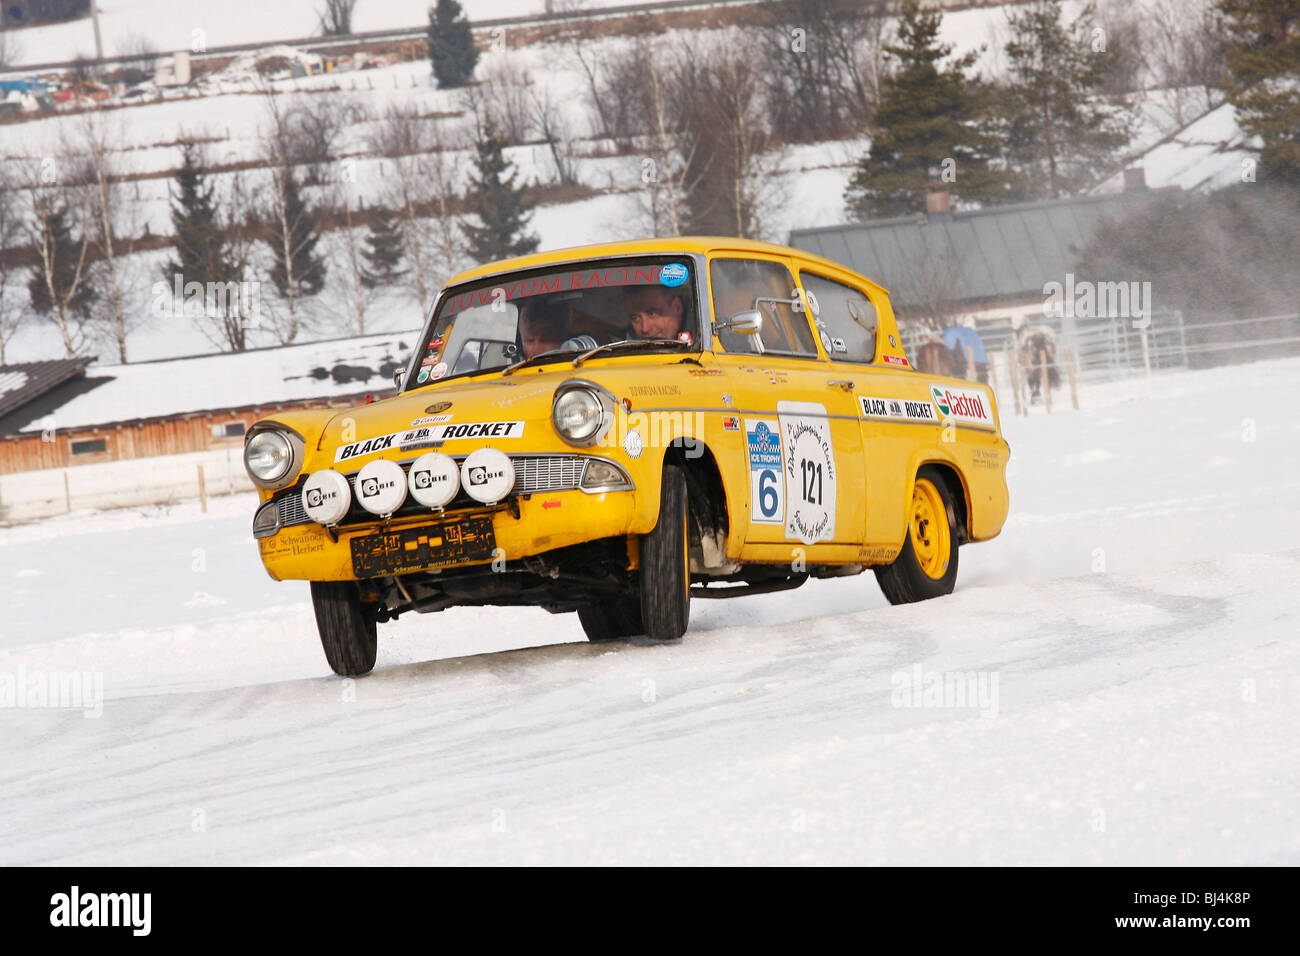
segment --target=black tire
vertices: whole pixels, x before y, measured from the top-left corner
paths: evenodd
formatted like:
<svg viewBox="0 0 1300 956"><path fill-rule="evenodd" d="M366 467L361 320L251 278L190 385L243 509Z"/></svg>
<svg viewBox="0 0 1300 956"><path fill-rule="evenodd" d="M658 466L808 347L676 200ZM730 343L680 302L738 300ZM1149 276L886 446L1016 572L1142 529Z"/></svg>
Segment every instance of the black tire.
<svg viewBox="0 0 1300 956"><path fill-rule="evenodd" d="M687 525L688 496L685 475L680 467L669 464L664 467L661 489L661 504L657 524L651 532L640 539L640 608L646 636L655 641L669 641L679 639L687 631L690 609L690 582Z"/></svg>
<svg viewBox="0 0 1300 956"><path fill-rule="evenodd" d="M918 470L916 482L926 481L937 491L942 502L950 549L948 564L941 577L932 577L924 571L913 544L913 507L909 505L908 528L902 551L891 564L873 568L879 586L890 603L895 605L922 601L952 593L958 572L958 526L952 497L947 484L937 469L928 466Z"/></svg>
<svg viewBox="0 0 1300 956"><path fill-rule="evenodd" d="M594 643L616 640L643 633L639 599L634 597L608 600L587 605L578 609L578 616L588 640Z"/></svg>
<svg viewBox="0 0 1300 956"><path fill-rule="evenodd" d="M354 583L346 582L311 582L311 592L319 634L326 659L335 674L352 677L365 675L373 669L377 655L377 620L373 607L364 604Z"/></svg>

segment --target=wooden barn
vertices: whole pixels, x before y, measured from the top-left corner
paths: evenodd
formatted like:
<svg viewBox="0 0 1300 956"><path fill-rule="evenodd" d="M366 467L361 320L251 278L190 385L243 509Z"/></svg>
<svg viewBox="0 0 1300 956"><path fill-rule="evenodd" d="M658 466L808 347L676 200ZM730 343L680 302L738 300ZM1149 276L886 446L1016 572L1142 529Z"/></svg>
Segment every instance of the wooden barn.
<svg viewBox="0 0 1300 956"><path fill-rule="evenodd" d="M0 366L0 474L5 474L203 451L241 446L246 428L255 420L284 410L351 406L393 394L393 373L404 364L418 333L386 334L268 349L102 367L85 357Z"/></svg>

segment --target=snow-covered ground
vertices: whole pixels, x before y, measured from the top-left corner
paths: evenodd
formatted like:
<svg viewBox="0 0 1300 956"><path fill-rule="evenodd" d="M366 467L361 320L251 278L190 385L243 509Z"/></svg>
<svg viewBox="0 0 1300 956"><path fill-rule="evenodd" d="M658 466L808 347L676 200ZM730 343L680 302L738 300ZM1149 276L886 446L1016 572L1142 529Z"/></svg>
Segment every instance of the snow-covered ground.
<svg viewBox="0 0 1300 956"><path fill-rule="evenodd" d="M0 575L7 603L0 629L0 676L84 672L102 678L102 715L34 708L0 710L0 863L928 863L1295 864L1300 862L1300 644L1300 421L1300 362L1292 359L1083 389L1081 410L1003 419L1012 450L1012 514L1000 539L963 550L956 594L917 606L887 607L870 574L744 600L695 603L690 633L679 644L590 646L573 618L535 610L459 609L383 626L377 672L355 683L328 676L302 583L272 583L261 570L249 532L252 497L213 500L208 515L191 506L70 516L0 532ZM971 706L930 706L929 681L969 673L982 694Z"/></svg>

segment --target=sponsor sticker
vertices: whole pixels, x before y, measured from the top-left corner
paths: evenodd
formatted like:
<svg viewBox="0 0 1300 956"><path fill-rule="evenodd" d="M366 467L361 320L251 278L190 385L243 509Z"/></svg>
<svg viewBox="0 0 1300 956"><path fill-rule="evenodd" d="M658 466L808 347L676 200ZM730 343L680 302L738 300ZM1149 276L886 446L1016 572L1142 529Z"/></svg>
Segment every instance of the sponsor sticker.
<svg viewBox="0 0 1300 956"><path fill-rule="evenodd" d="M676 287L681 285L686 282L689 275L688 269L684 264L678 263L669 263L663 267L660 273L660 281L662 285L669 287Z"/></svg>
<svg viewBox="0 0 1300 956"><path fill-rule="evenodd" d="M784 520L785 485L779 421L772 419L748 419L744 420L750 473L750 519L752 523L767 524L781 524Z"/></svg>
<svg viewBox="0 0 1300 956"><path fill-rule="evenodd" d="M837 479L833 444L825 407L817 403L781 401L778 405L786 482L788 490L785 512L785 536L809 544L834 538L837 496Z"/></svg>
<svg viewBox="0 0 1300 956"><path fill-rule="evenodd" d="M449 368L446 362L438 362L432 369L430 373L430 379L435 380L439 379L447 374Z"/></svg>
<svg viewBox="0 0 1300 956"><path fill-rule="evenodd" d="M517 438L522 436L526 424L522 421L498 421L494 422L450 423L435 425L423 430L431 433L423 440L442 441L470 438Z"/></svg>
<svg viewBox="0 0 1300 956"><path fill-rule="evenodd" d="M412 427L417 427L443 423L451 420L453 416L449 414L435 415L425 416L414 419L410 423Z"/></svg>
<svg viewBox="0 0 1300 956"><path fill-rule="evenodd" d="M453 439L468 438L516 438L523 435L525 423L521 421L500 421L496 422L452 423L440 423L417 427L341 446L336 451L335 462L345 461L383 451L396 449L407 450L417 447L425 447Z"/></svg>
<svg viewBox="0 0 1300 956"><path fill-rule="evenodd" d="M731 431L738 431L740 428L739 418L735 416L724 416L722 421L724 430Z"/></svg>
<svg viewBox="0 0 1300 956"><path fill-rule="evenodd" d="M939 417L932 402L897 398L859 396L862 417L866 418L939 423Z"/></svg>
<svg viewBox="0 0 1300 956"><path fill-rule="evenodd" d="M401 433L394 433L340 446L336 451L334 462L345 461L393 448L395 441Z"/></svg>
<svg viewBox="0 0 1300 956"><path fill-rule="evenodd" d="M882 356L882 361L892 365L908 367L910 363L905 357L890 355L887 354Z"/></svg>
<svg viewBox="0 0 1300 956"><path fill-rule="evenodd" d="M989 399L983 391L968 388L944 386L932 383L930 389L932 399L941 416L946 420L992 428L994 424Z"/></svg>
<svg viewBox="0 0 1300 956"><path fill-rule="evenodd" d="M428 381L430 370L428 367L422 366L417 376L417 384L422 384Z"/></svg>

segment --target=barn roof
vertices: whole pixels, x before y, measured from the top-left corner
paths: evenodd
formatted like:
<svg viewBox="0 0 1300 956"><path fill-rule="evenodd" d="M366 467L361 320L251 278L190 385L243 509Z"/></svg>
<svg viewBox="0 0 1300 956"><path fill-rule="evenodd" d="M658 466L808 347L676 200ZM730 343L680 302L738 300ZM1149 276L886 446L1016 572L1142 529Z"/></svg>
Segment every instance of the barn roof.
<svg viewBox="0 0 1300 956"><path fill-rule="evenodd" d="M76 358L33 362L0 366L0 420L16 409L37 399L71 379L81 377L93 358Z"/></svg>
<svg viewBox="0 0 1300 956"><path fill-rule="evenodd" d="M1075 270L1081 250L1102 218L1117 218L1152 195L1145 189L1122 193L1013 204L980 209L909 216L792 231L789 245L841 262L890 289L894 303L904 309L940 299L952 303L992 302L1040 297L1046 281L1063 281L1065 273Z"/></svg>
<svg viewBox="0 0 1300 956"><path fill-rule="evenodd" d="M332 340L299 345L99 367L86 358L0 367L0 436L28 434L51 426L60 429L86 428L301 401L352 398L393 389L392 372L405 363L417 341L417 331ZM31 366L49 367L30 373ZM3 391L6 382L14 385Z"/></svg>

